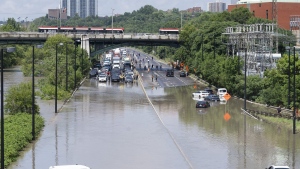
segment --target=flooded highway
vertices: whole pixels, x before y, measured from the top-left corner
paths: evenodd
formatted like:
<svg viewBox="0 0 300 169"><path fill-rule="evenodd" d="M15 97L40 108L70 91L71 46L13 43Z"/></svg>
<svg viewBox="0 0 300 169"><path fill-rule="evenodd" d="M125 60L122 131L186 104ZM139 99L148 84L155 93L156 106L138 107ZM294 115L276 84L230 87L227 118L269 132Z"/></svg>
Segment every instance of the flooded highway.
<svg viewBox="0 0 300 169"><path fill-rule="evenodd" d="M195 109L196 100L191 97L191 93L195 91L193 85L182 87L170 87L164 88L151 85L145 83L145 88L140 84L108 83L100 83L93 79L87 79L66 105L58 104L63 107L58 114L54 114L54 101L39 101L42 116L46 119L46 125L39 139L25 150L17 162L11 165L8 169L37 169L48 168L52 165L77 164L87 165L93 169L112 168L130 169L135 168L174 168L178 169L193 168L206 168L210 169L219 168L241 168L245 169L264 168L272 164L281 165L287 165L294 169L300 168L300 141L300 134L293 135L291 131L275 125L256 120L242 114L243 101L232 98L224 105L214 101L208 109ZM247 108L264 109L252 104L247 104ZM224 114L229 114L231 118L225 118Z"/></svg>

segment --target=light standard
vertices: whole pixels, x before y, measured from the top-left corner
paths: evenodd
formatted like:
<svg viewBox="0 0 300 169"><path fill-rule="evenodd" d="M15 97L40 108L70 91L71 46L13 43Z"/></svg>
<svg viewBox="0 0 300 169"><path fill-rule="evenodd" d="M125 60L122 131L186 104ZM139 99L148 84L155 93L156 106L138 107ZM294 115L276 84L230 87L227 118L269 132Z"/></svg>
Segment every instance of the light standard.
<svg viewBox="0 0 300 169"><path fill-rule="evenodd" d="M66 91L68 91L68 62L67 49L67 42L66 44Z"/></svg>
<svg viewBox="0 0 300 169"><path fill-rule="evenodd" d="M77 84L75 83L77 83L76 78L77 67L76 60L78 42L81 40L75 40L74 45L75 43L75 49L74 54L75 52L74 63L74 92L76 89Z"/></svg>
<svg viewBox="0 0 300 169"><path fill-rule="evenodd" d="M4 91L3 76L4 58L4 51L10 53L15 51L15 48L13 47L6 47L8 48L1 49L1 168L5 169L4 168Z"/></svg>
<svg viewBox="0 0 300 169"><path fill-rule="evenodd" d="M57 111L57 85L58 81L57 83L58 77L57 77L58 75L58 70L57 65L58 67L58 60L57 62L58 58L58 45L62 46L64 44L62 43L58 43L60 44L56 44L56 50L55 65L55 113L59 113Z"/></svg>
<svg viewBox="0 0 300 169"><path fill-rule="evenodd" d="M181 13L181 31L182 29L182 11Z"/></svg>
<svg viewBox="0 0 300 169"><path fill-rule="evenodd" d="M32 140L35 140L35 70L34 63L35 59L34 50L35 46L32 46ZM44 45L38 45L35 47L40 48L44 47L42 46Z"/></svg>
<svg viewBox="0 0 300 169"><path fill-rule="evenodd" d="M296 102L295 104L296 100L296 57L295 50L296 52L296 48L294 45L294 64L293 71L294 75L293 88L293 110L294 108L293 113L293 134L296 134Z"/></svg>
<svg viewBox="0 0 300 169"><path fill-rule="evenodd" d="M26 17L25 20L25 28L27 31L27 18L29 17Z"/></svg>
<svg viewBox="0 0 300 169"><path fill-rule="evenodd" d="M215 51L216 50L215 43L215 35L213 35L214 41L213 40L214 50L214 60L216 56Z"/></svg>
<svg viewBox="0 0 300 169"><path fill-rule="evenodd" d="M246 88L247 74L247 48L245 48L245 52L244 65L244 109L246 112Z"/></svg>
<svg viewBox="0 0 300 169"><path fill-rule="evenodd" d="M288 54L288 106L287 106L289 110L290 106L290 46L288 46L285 48L289 51Z"/></svg>
<svg viewBox="0 0 300 169"><path fill-rule="evenodd" d="M113 34L113 15L114 9L112 9L112 36Z"/></svg>
<svg viewBox="0 0 300 169"><path fill-rule="evenodd" d="M202 62L204 59L203 53L204 49L204 46L203 41L204 43L203 35L202 33Z"/></svg>
<svg viewBox="0 0 300 169"><path fill-rule="evenodd" d="M83 76L83 39L81 43L82 45L81 52L82 50L81 57L81 72Z"/></svg>

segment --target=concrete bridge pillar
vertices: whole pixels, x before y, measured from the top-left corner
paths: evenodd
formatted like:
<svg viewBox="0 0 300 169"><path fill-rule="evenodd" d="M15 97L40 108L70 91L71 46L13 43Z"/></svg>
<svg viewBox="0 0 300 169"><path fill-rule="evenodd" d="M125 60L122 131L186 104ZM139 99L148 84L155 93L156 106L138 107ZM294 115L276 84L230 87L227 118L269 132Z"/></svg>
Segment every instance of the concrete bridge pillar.
<svg viewBox="0 0 300 169"><path fill-rule="evenodd" d="M89 58L90 56L90 50L89 37L85 37L87 36L85 35L86 36L82 35L81 40L81 48L85 49L87 51L88 55Z"/></svg>

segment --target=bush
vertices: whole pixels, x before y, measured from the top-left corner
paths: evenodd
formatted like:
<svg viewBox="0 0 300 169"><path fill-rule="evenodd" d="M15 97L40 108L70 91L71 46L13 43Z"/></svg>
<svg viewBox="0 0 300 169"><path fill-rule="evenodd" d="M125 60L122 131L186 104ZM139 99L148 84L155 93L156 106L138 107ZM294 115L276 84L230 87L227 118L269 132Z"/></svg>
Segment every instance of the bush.
<svg viewBox="0 0 300 169"><path fill-rule="evenodd" d="M4 148L5 160L4 165L7 166L13 162L17 160L20 151L24 149L32 139L32 119L30 114L22 113L16 113L15 115L9 116L5 118L4 122L5 134L4 132L5 146L4 144L5 150ZM35 118L35 129L36 135L38 135L42 129L44 125L44 120L40 115L36 115Z"/></svg>
<svg viewBox="0 0 300 169"><path fill-rule="evenodd" d="M4 110L10 114L15 114L20 112L24 113L28 113L31 114L32 112L32 87L31 82L23 82L19 84L11 86L8 90L8 91L5 95L5 101L6 103L4 108L6 109ZM38 114L40 109L35 100L34 103L35 109L35 113Z"/></svg>

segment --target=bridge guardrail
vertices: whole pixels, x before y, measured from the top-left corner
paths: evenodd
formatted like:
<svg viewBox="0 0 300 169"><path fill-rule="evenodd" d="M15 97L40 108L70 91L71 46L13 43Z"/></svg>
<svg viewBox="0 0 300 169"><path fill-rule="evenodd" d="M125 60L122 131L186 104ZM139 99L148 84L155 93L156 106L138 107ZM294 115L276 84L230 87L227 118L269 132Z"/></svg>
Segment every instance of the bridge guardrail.
<svg viewBox="0 0 300 169"><path fill-rule="evenodd" d="M177 35L170 35L150 34L137 34L133 33L117 34L83 34L63 33L56 33L48 32L50 33L32 32L0 32L0 38L17 38L21 37L26 38L47 38L53 36L57 34L62 34L72 38L82 38L84 35L86 39L89 38L99 38L103 39L107 38L107 39L111 38L118 39L162 39L179 40L179 36Z"/></svg>

